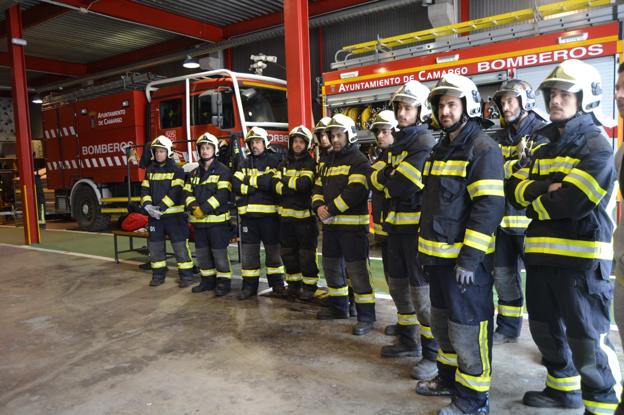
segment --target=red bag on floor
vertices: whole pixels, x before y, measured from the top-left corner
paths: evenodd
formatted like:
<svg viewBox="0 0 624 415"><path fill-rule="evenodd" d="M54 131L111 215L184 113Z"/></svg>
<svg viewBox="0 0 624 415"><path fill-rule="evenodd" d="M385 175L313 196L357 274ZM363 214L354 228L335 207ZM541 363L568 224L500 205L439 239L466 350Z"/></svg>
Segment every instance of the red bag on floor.
<svg viewBox="0 0 624 415"><path fill-rule="evenodd" d="M132 232L142 228L146 228L148 223L148 216L138 213L130 213L125 217L121 223L121 230L128 232Z"/></svg>

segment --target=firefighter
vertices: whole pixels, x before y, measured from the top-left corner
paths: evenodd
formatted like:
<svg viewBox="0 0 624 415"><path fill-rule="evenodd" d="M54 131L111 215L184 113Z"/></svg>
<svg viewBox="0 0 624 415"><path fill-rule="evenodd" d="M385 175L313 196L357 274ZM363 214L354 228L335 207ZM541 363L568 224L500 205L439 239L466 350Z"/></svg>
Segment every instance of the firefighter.
<svg viewBox="0 0 624 415"><path fill-rule="evenodd" d="M319 155L316 172L318 177L319 173L330 158L332 147L327 131L327 126L332 117L322 117L316 125L314 131L319 150ZM348 280L349 313L350 317L355 317L357 313L355 305L354 295L351 283L347 276L344 261L341 261L340 265L344 278Z"/></svg>
<svg viewBox="0 0 624 415"><path fill-rule="evenodd" d="M228 205L232 186L230 169L216 159L219 153L219 143L217 138L209 133L204 133L196 140L196 149L199 162L199 166L188 174L187 181L185 185L185 202L194 231L196 255L200 270L201 278L200 284L192 288L192 292L197 293L214 289L216 297L223 296L230 292L232 275L227 250L230 237L230 213Z"/></svg>
<svg viewBox="0 0 624 415"><path fill-rule="evenodd" d="M378 148L380 152L372 166L372 172L369 178L369 185L372 192L371 199L371 208L374 238L381 248L381 254L384 276L388 284L389 275L388 273L387 244L387 232L382 228L383 222L387 213L386 190L385 186L376 179L379 172L383 170L387 164L388 149L394 142L394 134L396 133L398 123L393 112L389 110L384 110L375 115L372 120L370 127L371 132L374 134ZM387 325L384 331L388 335L392 336L397 335L396 324Z"/></svg>
<svg viewBox="0 0 624 415"><path fill-rule="evenodd" d="M150 144L151 162L146 170L145 177L141 185L141 205L149 217L148 225L149 233L148 245L152 272L152 278L149 285L155 287L164 283L167 271L166 256L166 236L170 239L176 258L179 276L179 288L185 288L191 285L193 281L193 264L188 243L189 230L186 217L184 213L184 197L183 192L185 173L173 160L172 141L168 138L161 135L154 139Z"/></svg>
<svg viewBox="0 0 624 415"><path fill-rule="evenodd" d="M534 152L530 166L517 171L508 183L508 196L517 207L526 208L527 216L532 219L525 237L525 253L527 274L526 293L531 334L542 355L542 363L548 368L544 391L527 391L522 399L526 406L576 408L585 406L585 414L612 414L618 405L621 375L615 352L608 338L613 287L609 279L613 257L612 236L613 226L607 208L612 193L615 176L611 145L601 126L601 78L597 70L584 62L571 59L558 64L540 85L552 124L538 131L551 141Z"/></svg>
<svg viewBox="0 0 624 415"><path fill-rule="evenodd" d="M282 162L273 178L276 193L281 196L279 209L280 223L280 235L281 257L284 264L288 286L287 294L290 299L300 298L306 301L312 299L317 289L318 275L318 268L316 262L316 251L318 239L318 229L315 217L311 209L311 196L316 166L315 160L309 153L313 138L312 132L306 126L301 125L292 129L289 134L288 151L286 160Z"/></svg>
<svg viewBox="0 0 624 415"><path fill-rule="evenodd" d="M242 300L257 295L260 273L260 242L264 245L266 258L265 262L268 283L274 294L281 295L286 294L283 279L284 269L280 255L279 236L279 222L277 197L272 186L272 179L279 162L278 158L268 151L269 141L267 131L259 127L252 127L245 137L246 145L249 151L249 157L241 162L238 169L234 175L233 184L234 190L239 197L237 202L238 212L241 218L241 274L243 278L242 288L238 298Z"/></svg>
<svg viewBox="0 0 624 415"><path fill-rule="evenodd" d="M343 260L354 291L358 322L353 329L353 335L364 335L372 330L375 319L375 299L368 267L368 188L367 177L370 172L370 163L356 145L357 135L354 121L343 114L336 114L327 126L332 144L332 151L329 161L323 167L315 183L313 194L313 208L323 224L323 242L322 246L323 268L329 291L329 307L320 311L317 316L320 319L340 319L349 317L348 284L342 265Z"/></svg>
<svg viewBox="0 0 624 415"><path fill-rule="evenodd" d="M398 122L400 130L396 135L395 142L389 149L386 166L378 175L371 177L384 184L389 204L384 226L388 233L389 289L397 308L399 336L397 344L382 347L382 356L419 356L423 357L412 370L412 377L418 380L431 379L437 375L437 366L435 362L438 346L431 333L430 298L429 286L418 262L417 255L418 228L423 185L422 174L425 161L430 153L435 141L427 125L431 112L427 102L429 89L417 81L410 81L398 90L391 100Z"/></svg>
<svg viewBox="0 0 624 415"><path fill-rule="evenodd" d="M444 133L425 164L423 172L424 187L418 244L419 260L429 278L431 306L431 326L433 334L439 345L438 358L438 375L432 380L418 382L416 389L418 394L435 396L452 395L451 404L441 409L439 415L472 414L484 414L489 412L488 396L491 379L491 349L493 314L493 285L491 253L494 249L494 233L502 218L504 210L503 160L499 146L481 130L480 94L470 78L447 72L431 91L428 99L433 111L432 116Z"/></svg>
<svg viewBox="0 0 624 415"><path fill-rule="evenodd" d="M526 217L524 209L517 209L507 201L503 219L497 231L494 259L494 283L498 296L497 327L493 335L493 344L500 344L517 341L522 327L522 313L523 301L522 284L520 272L522 265L524 234L530 220ZM500 115L502 130L494 137L500 146L505 162L504 166L506 180L516 170L527 162L526 151L535 151L543 142L534 133L546 124L544 120L533 110L536 104L535 94L530 84L524 81L515 79L503 82L494 95L493 101Z"/></svg>

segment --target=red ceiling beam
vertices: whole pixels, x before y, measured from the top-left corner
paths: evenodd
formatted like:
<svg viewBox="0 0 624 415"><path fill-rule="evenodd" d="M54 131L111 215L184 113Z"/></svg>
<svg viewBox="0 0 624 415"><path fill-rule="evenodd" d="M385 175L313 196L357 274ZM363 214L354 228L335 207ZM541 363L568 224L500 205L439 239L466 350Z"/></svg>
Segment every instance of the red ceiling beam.
<svg viewBox="0 0 624 415"><path fill-rule="evenodd" d="M88 73L94 73L110 69L125 66L137 62L145 61L154 58L187 49L189 49L199 42L197 40L188 38L181 38L163 42L140 49L120 54L96 62L88 63Z"/></svg>
<svg viewBox="0 0 624 415"><path fill-rule="evenodd" d="M210 24L162 10L157 8L144 5L128 0L84 1L86 0L58 0L65 4L130 22L141 24L175 33L180 35L211 42L215 42L223 39L223 31L221 27Z"/></svg>
<svg viewBox="0 0 624 415"><path fill-rule="evenodd" d="M224 26L224 36L227 38L279 25L283 23L282 12L277 12L256 18ZM346 8L355 6L370 2L370 0L319 0L309 4L309 16L312 17L340 10Z"/></svg>
<svg viewBox="0 0 624 415"><path fill-rule="evenodd" d="M67 62L58 60L42 58L30 56L26 56L25 59L27 70L74 77L84 76L88 73L87 69L87 65ZM0 52L0 67L12 67L9 53L4 52Z"/></svg>
<svg viewBox="0 0 624 415"><path fill-rule="evenodd" d="M40 24L64 14L70 11L69 9L48 4L40 4L22 12L22 26L23 30ZM6 36L7 32L7 21L0 23L0 37Z"/></svg>

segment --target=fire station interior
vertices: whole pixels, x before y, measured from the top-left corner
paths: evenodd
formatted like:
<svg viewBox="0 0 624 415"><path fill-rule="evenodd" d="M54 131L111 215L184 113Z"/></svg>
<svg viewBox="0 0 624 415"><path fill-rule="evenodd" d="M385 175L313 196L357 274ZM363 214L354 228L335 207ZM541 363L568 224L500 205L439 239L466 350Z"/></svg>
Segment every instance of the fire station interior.
<svg viewBox="0 0 624 415"><path fill-rule="evenodd" d="M232 269L232 292L222 297L178 287L176 262L167 243L167 279L163 285L151 288L147 222L130 232L121 227L130 212L140 212L140 194L150 142L160 134L173 141L173 160L187 172L199 161L193 142L206 131L219 139L219 159L226 165L247 148L243 137L252 126L263 126L269 131L270 151L282 156L288 151L288 131L301 123L311 129L323 117L342 113L355 122L359 148L372 163L381 153L369 125L376 114L390 108L393 93L410 78L432 88L443 73L452 72L470 77L479 88L485 132L492 136L502 128L492 97L504 80L524 79L536 87L559 62L572 57L590 63L602 74L602 111L620 123L606 131L616 150L623 134L614 99L624 8L620 1L470 0L0 0L0 328L0 414L354 414L434 414L449 398L418 396L410 372L418 358L380 358L380 349L394 340L383 329L396 321L396 309L388 290L378 241L370 235L369 269L376 299L376 325L369 335L352 336L353 318L326 322L315 319L328 294L322 271L321 245L316 249L321 278L313 301L291 300L272 294L263 273L257 298L238 302L236 295L241 287L240 221L232 198L228 254ZM524 390L543 390L545 374L524 310L520 341L494 346L489 401L491 414L581 414L582 410L531 408L522 404ZM613 319L609 336L621 363L623 357L618 330ZM548 120L543 98L538 93L535 110ZM619 222L619 197L612 218ZM189 246L193 257L196 251L192 237Z"/></svg>

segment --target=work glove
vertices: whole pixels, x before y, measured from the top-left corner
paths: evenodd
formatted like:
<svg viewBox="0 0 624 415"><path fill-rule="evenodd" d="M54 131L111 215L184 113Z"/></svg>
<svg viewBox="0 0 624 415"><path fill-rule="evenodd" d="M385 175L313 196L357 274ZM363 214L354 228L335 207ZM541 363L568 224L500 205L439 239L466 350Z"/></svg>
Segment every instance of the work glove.
<svg viewBox="0 0 624 415"><path fill-rule="evenodd" d="M153 205L149 204L144 206L145 211L149 214L148 215L157 220L159 220L163 213L160 211L159 207L154 207Z"/></svg>
<svg viewBox="0 0 624 415"><path fill-rule="evenodd" d="M458 266L456 266L455 269L455 275L457 282L461 285L470 285L474 283L474 273L473 271L469 271L465 269Z"/></svg>
<svg viewBox="0 0 624 415"><path fill-rule="evenodd" d="M199 219L203 218L205 215L200 206L193 206L191 210L192 215L196 218Z"/></svg>

